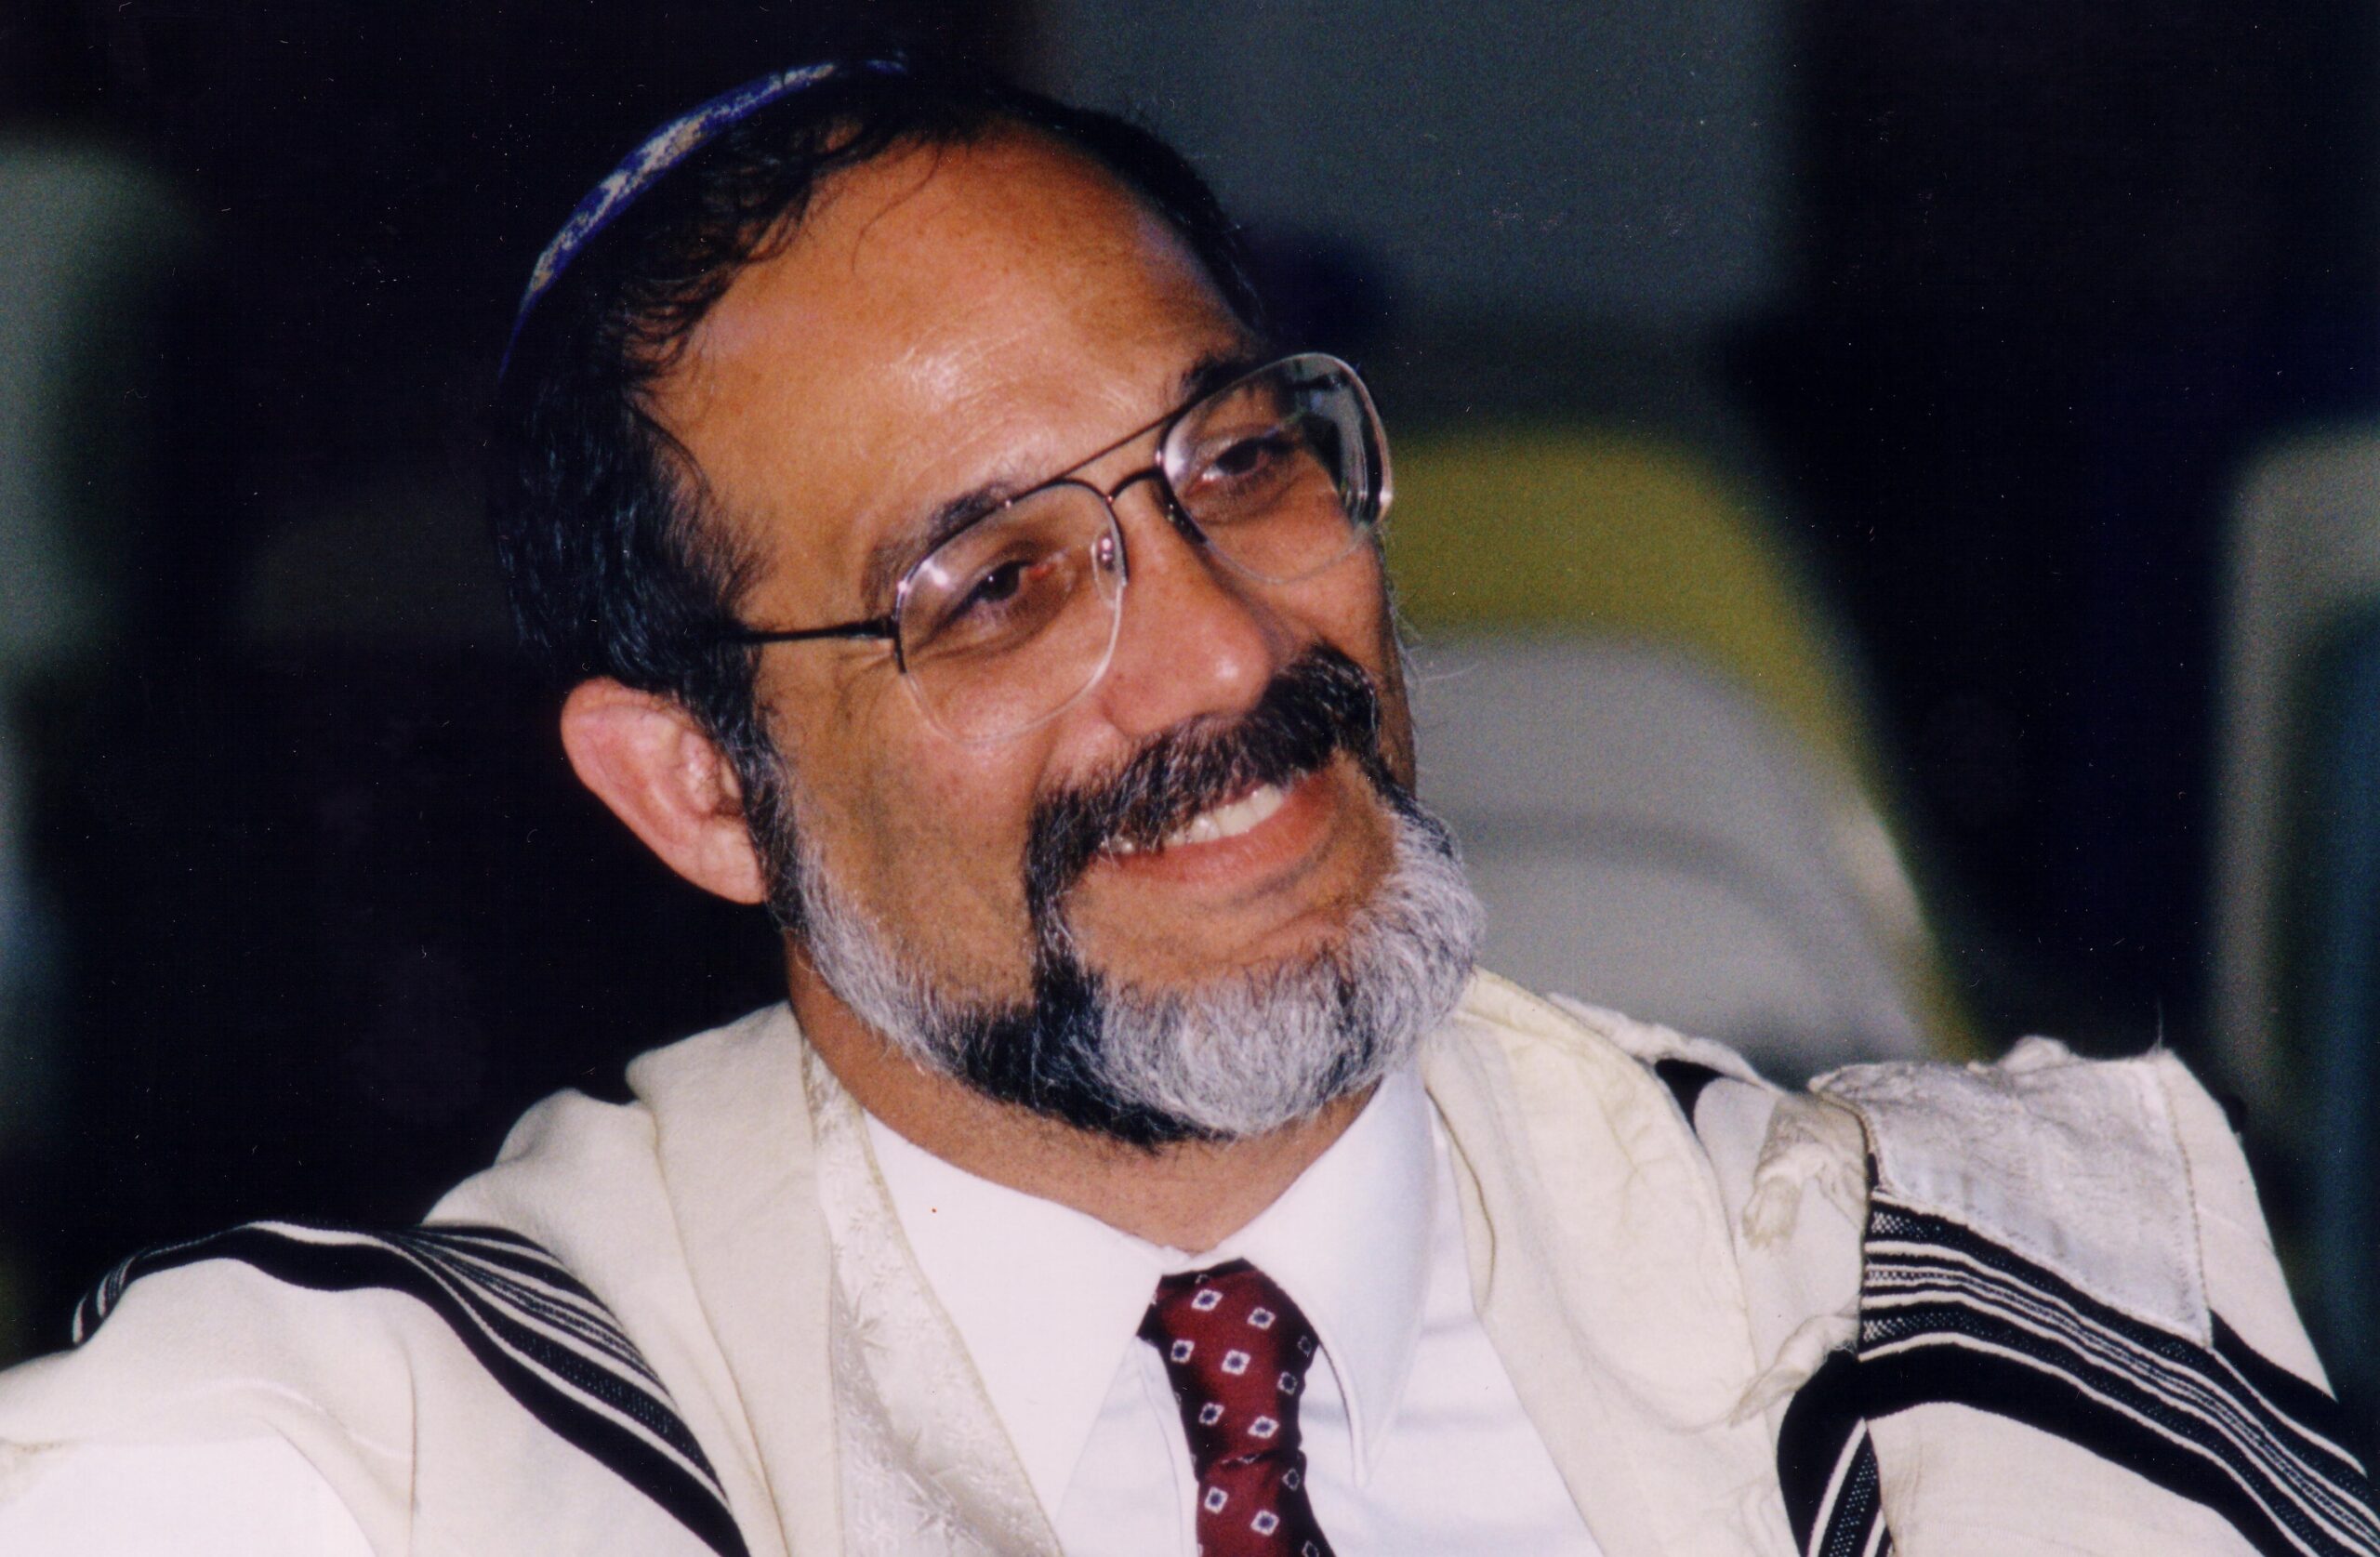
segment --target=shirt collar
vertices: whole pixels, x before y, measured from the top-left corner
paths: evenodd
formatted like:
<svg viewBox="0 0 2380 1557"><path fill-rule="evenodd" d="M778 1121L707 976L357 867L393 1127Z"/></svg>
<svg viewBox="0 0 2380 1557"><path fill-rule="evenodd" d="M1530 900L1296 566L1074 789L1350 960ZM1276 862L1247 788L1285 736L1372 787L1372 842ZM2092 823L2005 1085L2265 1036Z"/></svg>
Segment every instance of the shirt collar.
<svg viewBox="0 0 2380 1557"><path fill-rule="evenodd" d="M1289 1292L1315 1329L1340 1386L1353 1435L1353 1460L1360 1477L1368 1472L1403 1391L1421 1329L1426 1293L1432 1219L1437 1214L1430 1105L1416 1072L1408 1067L1386 1079L1354 1124L1265 1211L1211 1252L1172 1259L1170 1269L1195 1269L1244 1257Z"/></svg>
<svg viewBox="0 0 2380 1557"><path fill-rule="evenodd" d="M1433 1218L1448 1212L1436 1204L1430 1105L1412 1066L1385 1080L1350 1128L1263 1213L1215 1249L1194 1255L1148 1244L1069 1208L979 1178L928 1154L869 1115L868 1136L904 1232L928 1284L952 1320L1044 1509L1057 1510L1160 1275L1245 1257L1288 1291L1314 1326L1345 1401L1357 1473L1367 1474L1404 1389L1421 1326Z"/></svg>

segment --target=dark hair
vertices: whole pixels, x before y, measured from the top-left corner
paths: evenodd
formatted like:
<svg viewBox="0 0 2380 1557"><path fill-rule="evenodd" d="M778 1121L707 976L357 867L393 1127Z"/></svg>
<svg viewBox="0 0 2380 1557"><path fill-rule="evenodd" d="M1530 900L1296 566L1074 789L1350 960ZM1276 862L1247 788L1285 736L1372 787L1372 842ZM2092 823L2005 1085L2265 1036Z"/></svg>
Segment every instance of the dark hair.
<svg viewBox="0 0 2380 1557"><path fill-rule="evenodd" d="M788 244L823 180L899 147L967 144L1007 126L1035 130L1093 160L1179 232L1243 323L1261 323L1233 226L1187 161L1147 131L1116 116L1076 108L988 77L902 66L847 68L736 123L659 179L578 255L521 324L497 396L491 448L491 521L516 620L528 649L564 684L601 675L680 700L740 764L765 752L751 704L756 650L722 642L752 563L707 505L693 459L649 414L649 392L740 270Z"/></svg>

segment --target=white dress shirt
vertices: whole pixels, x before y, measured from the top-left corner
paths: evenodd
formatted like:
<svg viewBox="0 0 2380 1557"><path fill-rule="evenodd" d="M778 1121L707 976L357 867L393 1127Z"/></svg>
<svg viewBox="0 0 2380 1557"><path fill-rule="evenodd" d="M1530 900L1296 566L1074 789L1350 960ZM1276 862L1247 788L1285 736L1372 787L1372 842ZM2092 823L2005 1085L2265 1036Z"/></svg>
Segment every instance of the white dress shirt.
<svg viewBox="0 0 2380 1557"><path fill-rule="evenodd" d="M1182 1422L1160 1360L1136 1334L1161 1275L1245 1258L1285 1288L1316 1328L1328 1366L1312 1369L1299 1407L1312 1502L1322 1528L1341 1553L1592 1557L1597 1550L1475 1314L1449 1149L1417 1075L1408 1069L1388 1079L1349 1128L1270 1208L1221 1246L1196 1255L1143 1242L1072 1209L976 1178L926 1153L871 1117L869 1139L919 1265L955 1325L1064 1550L1077 1557L1194 1555L1196 1479Z"/></svg>

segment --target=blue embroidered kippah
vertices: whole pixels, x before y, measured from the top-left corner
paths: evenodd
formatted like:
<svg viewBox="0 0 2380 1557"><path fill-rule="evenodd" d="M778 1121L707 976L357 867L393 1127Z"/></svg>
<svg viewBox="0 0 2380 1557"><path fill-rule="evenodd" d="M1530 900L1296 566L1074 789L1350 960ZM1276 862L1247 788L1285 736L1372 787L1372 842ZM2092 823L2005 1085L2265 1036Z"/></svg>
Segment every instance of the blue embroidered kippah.
<svg viewBox="0 0 2380 1557"><path fill-rule="evenodd" d="M848 69L830 61L789 69L765 75L712 99L654 130L585 196L538 257L516 313L505 352L507 362L528 316L563 271L590 241L666 173L727 128L758 111ZM866 69L887 71L899 68L885 61L869 61Z"/></svg>

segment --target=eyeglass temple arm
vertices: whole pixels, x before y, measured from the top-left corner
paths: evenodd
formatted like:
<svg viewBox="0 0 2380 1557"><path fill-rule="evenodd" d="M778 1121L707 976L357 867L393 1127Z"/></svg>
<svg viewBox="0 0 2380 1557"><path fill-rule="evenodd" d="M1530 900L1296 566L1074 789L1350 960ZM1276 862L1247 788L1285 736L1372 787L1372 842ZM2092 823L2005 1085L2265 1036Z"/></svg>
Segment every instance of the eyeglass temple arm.
<svg viewBox="0 0 2380 1557"><path fill-rule="evenodd" d="M897 640L898 631L893 616L884 616L807 629L774 631L738 627L726 630L720 635L722 641L750 644L781 643L829 639Z"/></svg>

